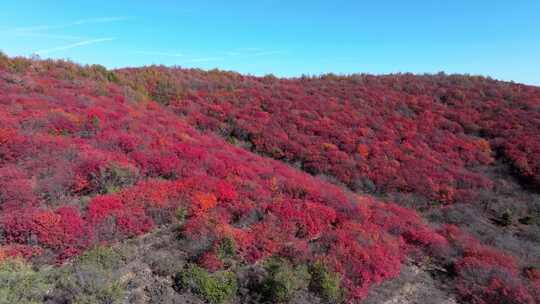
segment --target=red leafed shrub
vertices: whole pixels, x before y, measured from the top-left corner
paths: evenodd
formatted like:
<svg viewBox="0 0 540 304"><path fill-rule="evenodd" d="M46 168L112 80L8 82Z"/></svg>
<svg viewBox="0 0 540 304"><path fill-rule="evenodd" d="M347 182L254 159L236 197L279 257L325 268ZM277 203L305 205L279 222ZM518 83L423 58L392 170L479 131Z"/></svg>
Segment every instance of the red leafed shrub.
<svg viewBox="0 0 540 304"><path fill-rule="evenodd" d="M114 239L123 236L135 236L149 231L153 226L153 222L151 218L147 216L144 210L141 206L125 205L120 196L116 195L107 195L105 196L98 196L89 203L87 213L88 221L101 232L111 234L109 235L101 235L107 239Z"/></svg>
<svg viewBox="0 0 540 304"><path fill-rule="evenodd" d="M84 221L80 216L77 210L71 207L65 206L55 210L51 210L27 209L23 211L4 215L1 220L1 225L3 229L5 238L11 243L16 243L24 245L34 245L39 244L45 248L60 252L72 248L76 250L84 248L89 245L88 231Z"/></svg>
<svg viewBox="0 0 540 304"><path fill-rule="evenodd" d="M54 109L48 113L49 126L49 132L54 134L63 135L72 134L76 132L78 128L78 126L80 119L75 115L66 112L61 109Z"/></svg>
<svg viewBox="0 0 540 304"><path fill-rule="evenodd" d="M150 217L146 215L143 209L130 209L132 210L122 212L116 216L116 223L123 235L128 237L135 236L148 232L154 227L154 222Z"/></svg>
<svg viewBox="0 0 540 304"><path fill-rule="evenodd" d="M463 302L478 304L503 303L530 304L535 303L526 286L521 279L513 274L507 272L502 268L467 262L458 266L459 280L457 284L457 289Z"/></svg>
<svg viewBox="0 0 540 304"><path fill-rule="evenodd" d="M33 225L32 218L32 214L33 210L29 210L25 211L18 210L17 212L4 213L0 219L4 239L7 241L7 244L15 243L20 244L26 244L31 241L35 242L35 240L31 240Z"/></svg>
<svg viewBox="0 0 540 304"><path fill-rule="evenodd" d="M537 303L540 302L540 268L538 267L534 268L532 267L526 270L526 276L530 281L531 279L531 288L532 294L534 298Z"/></svg>
<svg viewBox="0 0 540 304"><path fill-rule="evenodd" d="M210 209L214 208L217 204L217 199L215 195L211 193L208 193L198 192L193 195L193 200L191 208L192 208L192 212L197 215L205 212Z"/></svg>
<svg viewBox="0 0 540 304"><path fill-rule="evenodd" d="M374 206L371 210L371 222L380 226L392 234L402 236L408 243L423 246L429 246L433 245L444 246L446 242L444 238L426 229L420 217L413 211L391 204L387 204L382 206Z"/></svg>
<svg viewBox="0 0 540 304"><path fill-rule="evenodd" d="M0 127L0 165L9 162L14 161L19 155L18 149L24 141L24 139L18 135L17 130L13 128L8 128ZM3 123L2 118L0 116L0 123Z"/></svg>
<svg viewBox="0 0 540 304"><path fill-rule="evenodd" d="M368 158L369 154L369 147L365 144L359 144L357 147L357 151L360 155L366 159Z"/></svg>
<svg viewBox="0 0 540 304"><path fill-rule="evenodd" d="M85 224L78 211L72 207L65 206L58 209L54 212L50 210L39 212L33 215L34 228L33 231L37 236L40 243L52 248L83 247L88 244L86 239L87 237L87 232Z"/></svg>
<svg viewBox="0 0 540 304"><path fill-rule="evenodd" d="M236 199L237 198L237 194L232 184L229 183L225 181L219 181L216 185L215 189L217 196L218 199L224 201L232 201Z"/></svg>
<svg viewBox="0 0 540 304"><path fill-rule="evenodd" d="M336 212L331 208L315 203L306 203L289 201L271 205L268 210L270 212L274 215L279 223L279 229L294 234L297 238L313 239L319 237L322 231L326 230L336 219Z"/></svg>
<svg viewBox="0 0 540 304"><path fill-rule="evenodd" d="M223 263L216 253L212 251L207 251L209 252L204 253L198 262L200 265L208 270L213 272L218 270L222 268L223 267Z"/></svg>
<svg viewBox="0 0 540 304"><path fill-rule="evenodd" d="M19 258L30 259L34 257L39 256L43 253L43 249L39 247L35 246L31 246L18 244L12 244L5 246L0 246L0 262L7 258Z"/></svg>
<svg viewBox="0 0 540 304"><path fill-rule="evenodd" d="M160 208L175 207L171 206L175 201L179 199L179 194L183 192L184 189L180 183L176 183L160 180L151 179L137 184L136 187L129 188L121 192L120 194L125 204L129 206L136 206Z"/></svg>
<svg viewBox="0 0 540 304"><path fill-rule="evenodd" d="M491 303L535 303L525 281L520 275L519 267L516 258L492 248L482 245L472 237L455 226L450 225L444 228L444 233L453 244L460 252L454 263L454 267L457 275L457 281L456 286L459 294L463 301L470 303L486 304Z"/></svg>
<svg viewBox="0 0 540 304"><path fill-rule="evenodd" d="M111 215L114 215L123 209L123 204L119 196L113 195L96 196L88 205L87 218L90 223L95 224L101 222Z"/></svg>
<svg viewBox="0 0 540 304"><path fill-rule="evenodd" d="M26 174L16 167L7 165L9 166L0 167L0 210L8 210L15 207L31 207L37 203L37 198L34 192L35 183Z"/></svg>
<svg viewBox="0 0 540 304"><path fill-rule="evenodd" d="M503 143L503 150L506 156L510 159L518 174L526 180L534 185L540 186L540 144L538 140L540 136L534 132L528 133L524 132L516 136L512 137L509 141Z"/></svg>
<svg viewBox="0 0 540 304"><path fill-rule="evenodd" d="M6 145L16 136L16 132L14 129L4 128L0 128L0 144L2 145Z"/></svg>
<svg viewBox="0 0 540 304"><path fill-rule="evenodd" d="M356 223L349 222L342 225L334 232L324 235L321 241L320 247L327 249L321 253L321 258L334 269L343 276L343 282L350 292L349 296L353 299L361 299L366 296L369 288L372 284L377 284L387 279L394 278L399 274L402 260L402 255L399 249L399 243L394 239L381 235L376 232L367 232L363 226Z"/></svg>

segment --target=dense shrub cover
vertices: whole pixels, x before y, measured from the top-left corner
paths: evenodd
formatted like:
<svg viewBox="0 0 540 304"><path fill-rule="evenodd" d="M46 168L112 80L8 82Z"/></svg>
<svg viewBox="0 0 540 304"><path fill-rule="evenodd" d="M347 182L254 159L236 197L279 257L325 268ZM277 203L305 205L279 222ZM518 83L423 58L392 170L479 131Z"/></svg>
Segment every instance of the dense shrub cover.
<svg viewBox="0 0 540 304"><path fill-rule="evenodd" d="M456 213L440 205L460 204L462 215L478 214L463 224L497 247L510 248L520 256L515 259L524 265L538 262L538 243L532 246L522 239L493 241L500 232L493 230L486 234L486 221L509 229L516 224L511 209L523 215L519 223L530 227L540 215L538 194L540 187L540 88L496 81L487 78L444 74L419 76L407 74L401 75L373 76L366 75L306 77L291 79L245 76L229 72L174 69L153 66L140 69L125 69L118 72L121 79L132 87L146 92L151 97L159 93L161 83L171 87L162 103L199 129L220 135L229 142L266 156L287 162L313 175L321 175L333 183L343 184L353 191L371 193L378 196L395 198L401 203L421 211L438 209L447 214L446 222L462 221ZM476 267L469 257L459 257L464 260L456 264L457 274L462 277L458 289L463 293L468 289L474 297L463 296L463 300L489 303L501 295L521 303L531 302L527 290L534 290L534 286L520 283L520 273L506 277L498 264L485 268ZM509 167L521 186L534 194L520 196L521 189L511 189L505 179L493 174L502 166ZM412 243L431 234L415 228L401 235ZM402 209L386 224L391 225L412 216ZM466 276L468 269L479 269L488 275ZM376 270L368 280L379 282ZM294 214L287 213L279 216L297 219ZM382 277L391 274L381 267ZM354 238L356 228L347 228ZM481 205L474 207L464 206L463 203ZM538 234L533 227L528 234ZM402 228L386 227L390 231ZM351 256L352 248L346 247Z"/></svg>
<svg viewBox="0 0 540 304"><path fill-rule="evenodd" d="M151 97L160 83L167 83L177 88L174 94L170 94L166 104L199 128L214 131L234 141L247 141L253 150L275 158L298 164L305 170L313 174L323 173L332 176L353 189L376 192L411 192L439 202L472 201L479 190L492 188L492 182L473 168L492 163L495 152L501 152L516 167L517 173L536 187L540 187L540 113L540 89L516 84L502 83L479 77L393 75L376 77L367 75L307 77L297 79L257 78L230 73L150 67L143 69L127 69L120 72L136 87L146 87Z"/></svg>
<svg viewBox="0 0 540 304"><path fill-rule="evenodd" d="M154 227L180 221L179 235L190 258L210 272L226 272L235 264L247 265L282 258L295 269L323 262L328 273L313 272L321 280L313 284L327 300L343 296L336 289L344 288L344 296L349 302L365 298L371 286L396 277L408 256L451 257L460 282L456 286L465 300L487 303L500 294L515 296L519 303L530 303L534 289L518 262L470 237L473 246L445 230L435 231L414 211L347 190L278 161L258 155L229 143L236 142L271 157L296 163L310 173L326 173L354 189L409 192L446 203L474 198L478 189L491 188L491 181L474 169L493 162L492 145L504 150L509 160L526 159L518 167L522 176L535 176L534 147L527 146L512 152L505 147L505 138L518 136L500 133L488 140L472 135L443 111L449 107L428 98L410 96L399 91L368 90L360 84L379 81L371 77L282 80L246 77L230 73L168 70L155 68L139 70L144 80L141 84L137 73L113 73L97 67L82 67L66 62L12 60L0 66L0 260L14 256L60 263L98 244L110 244L151 231ZM229 288L214 290L217 280L196 266L191 273L205 280L192 280L188 289L209 295L207 300L219 302L232 296ZM228 136L228 142L214 134L197 131L190 123ZM470 279L469 269L479 269L479 265L486 269L480 278ZM102 287L115 298L120 294L114 283ZM475 300L461 291L473 289Z"/></svg>
<svg viewBox="0 0 540 304"><path fill-rule="evenodd" d="M154 102L125 99L127 89L106 81L97 81L83 75L81 69L65 63L33 62L25 73L14 74L4 70L0 72L2 143L0 162L2 249L12 255L29 255L25 252L34 248L35 255L52 256L60 262L96 244L113 242L144 233L159 225L171 222L178 209L186 210L186 218L180 234L194 246L193 256L210 269L217 270L223 267L223 243L233 243L225 253L235 256L245 263L252 263L277 255L299 258L298 263L321 259L329 262L343 277L343 285L351 290L351 297L360 298L365 296L370 285L396 276L407 253L411 249L444 246L444 239L434 232L414 213L350 193L273 160L266 159L235 147L212 135L203 135ZM408 219L399 219L401 212L407 212Z"/></svg>

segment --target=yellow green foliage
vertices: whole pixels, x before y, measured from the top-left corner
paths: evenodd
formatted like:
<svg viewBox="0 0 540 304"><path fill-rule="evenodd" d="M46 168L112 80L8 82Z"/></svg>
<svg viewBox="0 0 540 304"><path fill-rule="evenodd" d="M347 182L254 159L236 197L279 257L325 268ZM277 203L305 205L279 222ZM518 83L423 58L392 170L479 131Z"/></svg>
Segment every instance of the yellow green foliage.
<svg viewBox="0 0 540 304"><path fill-rule="evenodd" d="M181 290L188 290L198 295L206 301L213 304L226 303L230 302L236 293L238 286L236 275L230 271L221 271L210 274L205 270L195 265L189 265L185 270L177 274L175 279L177 288Z"/></svg>
<svg viewBox="0 0 540 304"><path fill-rule="evenodd" d="M16 260L8 259L0 263L0 304L13 304L11 303L26 304L41 303L51 287L50 281L47 277L47 271L37 272L31 266L20 260Z"/></svg>

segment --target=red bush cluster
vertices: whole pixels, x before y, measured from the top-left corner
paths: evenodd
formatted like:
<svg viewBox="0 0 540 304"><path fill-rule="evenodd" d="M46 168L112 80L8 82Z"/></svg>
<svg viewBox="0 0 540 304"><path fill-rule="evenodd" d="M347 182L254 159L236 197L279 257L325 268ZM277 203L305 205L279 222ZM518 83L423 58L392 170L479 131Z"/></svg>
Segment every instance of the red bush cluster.
<svg viewBox="0 0 540 304"><path fill-rule="evenodd" d="M525 303L530 304L535 303L534 296L537 296L537 284L534 280L528 281L521 277L521 273L519 264L516 258L481 244L469 235L462 231L456 226L449 225L443 229L442 234L446 236L453 246L458 252L454 262L454 267L457 274L457 280L456 287L459 294L463 301L467 303L485 304L492 303Z"/></svg>
<svg viewBox="0 0 540 304"><path fill-rule="evenodd" d="M379 193L400 192L445 203L475 202L479 194L493 186L493 179L482 169L499 157L509 163L523 182L538 191L540 182L540 89L521 85L498 82L479 77L448 76L444 75L424 76L403 75L338 77L331 75L315 78L285 79L248 77L230 73L150 67L151 68L120 71L135 86L157 88L156 83L166 83L178 89L167 93L166 105L200 129L210 131L261 154L293 164L312 174L324 174L346 185L351 189ZM467 245L467 250L479 250L477 257L469 252L455 266L460 277L459 290L466 301L489 304L500 296L521 303L531 302L529 291L516 265L517 261L497 263L498 253L477 243ZM428 243L433 254L445 254L445 240L427 229L406 221L416 216L413 212L388 205L376 208L372 219L387 231L396 233L409 244L425 247ZM289 226L280 229L297 230L305 226L293 209L285 213L279 213L279 218L288 218ZM359 281L379 282L376 275L369 279L347 281L350 288L358 294L366 293ZM480 271L479 277L464 275L472 271ZM506 264L516 266L506 275ZM264 227L260 232L271 231L271 227ZM355 251L355 246L349 245L346 250ZM348 230L356 232L353 224ZM340 269L340 261L333 265ZM383 265L392 265L391 259Z"/></svg>
<svg viewBox="0 0 540 304"><path fill-rule="evenodd" d="M411 192L440 202L471 201L482 188L490 188L492 184L488 177L481 174L473 168L492 163L493 151L500 149L515 166L519 174L538 186L540 173L539 118L540 90L536 88L495 82L483 78L439 76L425 77L408 75L375 77L369 76L338 77L330 75L317 78L283 79L247 77L231 73L208 72L153 67L145 69L125 70L121 73L138 86L148 86L152 95L157 84L166 83L179 89L168 95L167 105L201 129L210 130L234 140L248 141L254 151L292 163L299 163L303 169L313 174L322 173L333 176L353 189L384 192L392 191Z"/></svg>

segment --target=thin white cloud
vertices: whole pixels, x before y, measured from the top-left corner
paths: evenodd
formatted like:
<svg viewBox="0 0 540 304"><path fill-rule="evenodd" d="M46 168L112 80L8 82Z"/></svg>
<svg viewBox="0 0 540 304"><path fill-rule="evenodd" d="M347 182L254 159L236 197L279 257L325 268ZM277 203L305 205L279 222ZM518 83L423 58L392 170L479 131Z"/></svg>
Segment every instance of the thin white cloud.
<svg viewBox="0 0 540 304"><path fill-rule="evenodd" d="M76 20L72 22L58 25L44 25L23 27L7 28L0 28L0 35L11 35L19 37L36 37L49 39L66 40L71 40L76 42L70 44L58 46L53 48L37 50L32 54L44 55L65 50L116 40L116 38L93 38L67 35L52 33L50 31L92 24L103 24L122 21L130 19L129 17L113 16L108 17L90 18Z"/></svg>
<svg viewBox="0 0 540 304"><path fill-rule="evenodd" d="M83 19L77 20L73 22L59 25L44 25L25 27L18 27L10 29L9 31L14 32L29 32L44 31L56 29L62 29L69 28L75 26L85 25L88 24L109 23L122 21L130 19L129 17L103 17L99 18L95 18Z"/></svg>
<svg viewBox="0 0 540 304"><path fill-rule="evenodd" d="M103 38L101 39L95 39L83 41L67 45L57 47L48 49L39 50L34 52L35 54L40 55L44 55L56 52L70 49L89 45L106 42L116 40L116 38Z"/></svg>
<svg viewBox="0 0 540 304"><path fill-rule="evenodd" d="M132 53L138 54L155 56L174 57L184 57L185 55L181 53L174 53L164 52L146 51L135 51Z"/></svg>
<svg viewBox="0 0 540 304"><path fill-rule="evenodd" d="M65 40L76 40L74 41L81 40L87 40L91 38L85 37L66 35L61 35L44 33L26 32L16 32L11 34L14 36L19 37L29 37L44 38L48 39Z"/></svg>
<svg viewBox="0 0 540 304"><path fill-rule="evenodd" d="M277 54L284 54L288 52L282 51L266 51L262 49L258 48L239 48L233 50L220 53L226 57L220 56L211 56L207 57L193 58L193 54L179 53L172 52L152 51L134 51L131 53L137 54L148 55L152 56L173 57L182 57L186 59L179 62L186 63L200 63L205 62L220 61L224 60L229 57L235 57L246 58L263 56L267 56Z"/></svg>

